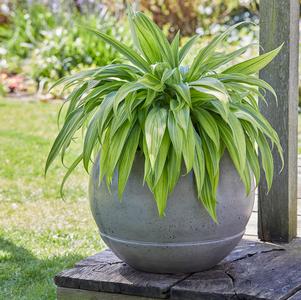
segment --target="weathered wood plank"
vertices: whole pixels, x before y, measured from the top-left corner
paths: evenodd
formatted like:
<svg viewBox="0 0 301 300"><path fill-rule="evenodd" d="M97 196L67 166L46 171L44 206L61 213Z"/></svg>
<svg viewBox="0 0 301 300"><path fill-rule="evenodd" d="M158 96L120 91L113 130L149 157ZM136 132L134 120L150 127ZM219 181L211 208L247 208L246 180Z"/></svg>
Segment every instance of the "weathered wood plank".
<svg viewBox="0 0 301 300"><path fill-rule="evenodd" d="M159 298L167 298L170 287L186 277L186 274L165 275L140 272L135 270L126 264L115 262L118 260L112 252L108 251L105 251L100 254L95 256L91 259L86 260L87 264L80 263L78 267L62 272L55 277L55 282L57 286L61 287L94 291L98 291L130 295ZM108 257L108 264L103 263Z"/></svg>
<svg viewBox="0 0 301 300"><path fill-rule="evenodd" d="M274 248L264 250L260 250L252 255L248 255L230 262L225 262L208 271L193 274L173 287L170 294L172 300L195 299L200 299L204 300L208 299L258 299L275 300L286 299L296 294L301 288L301 252L301 244L299 240L293 245L284 249Z"/></svg>
<svg viewBox="0 0 301 300"><path fill-rule="evenodd" d="M284 43L282 50L275 60L260 73L260 77L272 85L275 89L278 96L279 106L273 105L274 101L270 93L267 94L267 100L270 105L261 104L261 110L278 133L284 150L284 168L280 175L281 163L280 159L275 150L273 154L275 163L274 178L273 186L268 194L265 181L262 179L259 186L259 239L266 241L280 241L287 242L296 236L297 224L297 131L298 93L298 63L299 29L299 0L262 0L260 3L260 43L265 52L273 49Z"/></svg>
<svg viewBox="0 0 301 300"><path fill-rule="evenodd" d="M90 266L97 265L101 265L105 264L105 265L109 264L122 263L122 262L117 256L113 254L111 250L107 249L106 250L91 256L78 262L75 266L78 267Z"/></svg>
<svg viewBox="0 0 301 300"><path fill-rule="evenodd" d="M284 246L268 243L262 243L255 240L252 240L244 238L227 257L223 260L221 264L232 262L237 261L235 260L240 260L253 255L272 251L285 250Z"/></svg>

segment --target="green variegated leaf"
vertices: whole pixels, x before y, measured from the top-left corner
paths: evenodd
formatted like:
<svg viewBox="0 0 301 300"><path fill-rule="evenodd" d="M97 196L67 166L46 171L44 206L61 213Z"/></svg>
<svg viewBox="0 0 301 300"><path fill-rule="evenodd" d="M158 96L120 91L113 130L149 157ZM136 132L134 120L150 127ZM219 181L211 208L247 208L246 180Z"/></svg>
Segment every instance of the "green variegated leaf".
<svg viewBox="0 0 301 300"><path fill-rule="evenodd" d="M70 137L72 137L78 129L82 126L85 115L82 115L82 107L80 107L70 113L58 135L56 138L48 155L45 167L45 174L46 174L49 167L53 161L60 152L66 142L68 143L70 141Z"/></svg>
<svg viewBox="0 0 301 300"><path fill-rule="evenodd" d="M179 84L172 85L172 86L175 90L178 96L178 98L182 99L189 105L187 106L191 106L191 98L189 90L189 86L187 84L183 83Z"/></svg>
<svg viewBox="0 0 301 300"><path fill-rule="evenodd" d="M228 101L228 95L220 91L214 89L210 89L205 87L199 86L191 86L192 88L201 93L206 94L212 96L214 96L210 98L215 98L219 100L223 103L227 103Z"/></svg>
<svg viewBox="0 0 301 300"><path fill-rule="evenodd" d="M178 66L179 62L179 51L180 35L180 31L178 31L173 40L171 44L171 49L173 54L174 60L174 66Z"/></svg>
<svg viewBox="0 0 301 300"><path fill-rule="evenodd" d="M201 201L203 204L205 208L215 223L217 223L216 206L216 193L214 192L214 188L211 183L209 177L205 177L201 192ZM212 179L215 180L215 178Z"/></svg>
<svg viewBox="0 0 301 300"><path fill-rule="evenodd" d="M269 191L272 185L274 171L273 164L273 157L268 143L266 139L262 133L258 134L257 142L258 146L261 156L262 167L264 171L266 179L268 189Z"/></svg>
<svg viewBox="0 0 301 300"><path fill-rule="evenodd" d="M107 127L107 125L113 114L113 105L115 98L115 92L113 92L111 93L106 95L99 107L98 111L96 113L98 116L99 121L98 126L98 130L100 137L104 131Z"/></svg>
<svg viewBox="0 0 301 300"><path fill-rule="evenodd" d="M218 150L220 147L220 140L219 131L218 127L214 118L210 113L203 109L199 108L194 114L200 126L200 130L204 130L204 131L209 137L212 140Z"/></svg>
<svg viewBox="0 0 301 300"><path fill-rule="evenodd" d="M222 74L218 76L221 81L225 83L231 82L231 83L235 82L237 83L241 83L245 85L255 86L269 91L273 94L277 102L277 96L273 88L266 82L253 76L247 76L242 74L238 74L236 73L234 74Z"/></svg>
<svg viewBox="0 0 301 300"><path fill-rule="evenodd" d="M147 146L146 139L144 135L143 140L142 147L145 160L144 167L144 176L143 180L144 184L146 181L148 185L151 191L152 191L154 186L153 181L151 176L152 174L152 170L149 156ZM143 129L142 130L143 132Z"/></svg>
<svg viewBox="0 0 301 300"><path fill-rule="evenodd" d="M70 86L70 84L76 84L77 82L81 82L82 85L83 81L84 79L85 81L88 77L89 78L102 69L102 67L93 69L89 70L86 70L75 74L71 76L64 77L58 80L51 86L49 90L51 90L60 85L64 84Z"/></svg>
<svg viewBox="0 0 301 300"><path fill-rule="evenodd" d="M99 117L100 113L98 111L90 122L85 135L83 150L83 163L86 170L87 171L89 171L89 163L91 159L91 155L93 151L94 147L96 143L99 139L98 127L100 122Z"/></svg>
<svg viewBox="0 0 301 300"><path fill-rule="evenodd" d="M199 37L199 35L194 35L196 36L191 37L180 50L179 53L179 63L181 63L191 48L197 40Z"/></svg>
<svg viewBox="0 0 301 300"><path fill-rule="evenodd" d="M166 130L163 137L159 151L157 159L155 163L154 174L154 184L155 186L158 182L159 178L160 178L164 168L168 153L170 145L170 139L168 133L168 131Z"/></svg>
<svg viewBox="0 0 301 300"><path fill-rule="evenodd" d="M118 162L124 146L126 140L128 136L129 132L131 128L131 123L128 121L126 121L123 126L119 128L112 138L110 133L110 143L109 156L108 154L106 165L107 163L107 169L106 176L107 184L110 185L114 172L116 166Z"/></svg>
<svg viewBox="0 0 301 300"><path fill-rule="evenodd" d="M148 89L147 91L147 95L146 97L143 105L142 108L148 108L153 102L157 94L157 92L156 91L152 89Z"/></svg>
<svg viewBox="0 0 301 300"><path fill-rule="evenodd" d="M238 150L235 145L230 127L224 122L222 120L218 120L218 124L220 132L220 135L222 140L225 145L228 152L233 162L233 163L237 170L240 175L242 175L244 170L244 169L241 168L241 164L239 160Z"/></svg>
<svg viewBox="0 0 301 300"><path fill-rule="evenodd" d="M75 108L77 104L80 100L83 94L86 90L88 86L88 83L86 82L82 85L81 85L73 90L73 92L67 97L66 102L70 102L69 103L68 109L66 113L65 118L66 119ZM60 110L58 118L60 118L61 111Z"/></svg>
<svg viewBox="0 0 301 300"><path fill-rule="evenodd" d="M203 68L206 70L211 71L216 69L228 63L241 55L247 51L250 47L254 45L255 44L250 44L246 46L232 52L228 54L223 53L210 60L209 61Z"/></svg>
<svg viewBox="0 0 301 300"><path fill-rule="evenodd" d="M159 216L163 216L166 207L168 195L168 177L167 179L168 174L166 168L164 168L160 178L157 183L153 190L155 199L156 201L159 214Z"/></svg>
<svg viewBox="0 0 301 300"><path fill-rule="evenodd" d="M194 161L195 149L195 144L194 127L191 121L190 121L188 125L187 135L184 135L183 146L183 156L187 172L187 173L192 169Z"/></svg>
<svg viewBox="0 0 301 300"><path fill-rule="evenodd" d="M114 108L115 115L116 114L118 106L127 96L128 94L144 88L143 84L142 84L138 82L131 82L123 85L117 92L115 96L114 104L113 108Z"/></svg>
<svg viewBox="0 0 301 300"><path fill-rule="evenodd" d="M234 143L238 152L238 157L240 165L242 170L245 168L246 158L246 148L245 135L242 127L239 121L233 113L229 114L228 122L229 126L231 129Z"/></svg>
<svg viewBox="0 0 301 300"><path fill-rule="evenodd" d="M195 139L196 143L195 152L195 161L194 159L193 169L196 182L198 197L201 198L202 190L203 185L205 176L205 158L202 146L202 142L200 137L199 136L195 130Z"/></svg>
<svg viewBox="0 0 301 300"><path fill-rule="evenodd" d="M105 175L107 174L108 168L109 167L107 163L109 157L110 149L110 128L108 128L104 134L104 137L100 151L99 166L99 183L101 183Z"/></svg>
<svg viewBox="0 0 301 300"><path fill-rule="evenodd" d="M63 199L63 196L64 198L63 193L64 186L68 178L74 170L82 160L83 156L82 154L77 157L77 158L68 169L68 170L64 176L60 187L60 194Z"/></svg>
<svg viewBox="0 0 301 300"><path fill-rule="evenodd" d="M247 160L242 176L242 182L243 182L245 187L246 195L249 195L251 190L252 180L251 176L252 172L252 170L250 166L248 161Z"/></svg>
<svg viewBox="0 0 301 300"><path fill-rule="evenodd" d="M202 146L205 158L205 162L207 173L207 174L210 178L214 178L218 172L219 168L220 156L220 152L216 149L214 144L211 140L207 135L206 133L202 132L199 134L203 141Z"/></svg>
<svg viewBox="0 0 301 300"><path fill-rule="evenodd" d="M111 130L110 134L111 134L110 138L112 139L112 138L116 132L124 123L128 118L129 116L127 115L126 106L124 102L122 105L120 105L118 109L116 114L112 120L111 125Z"/></svg>
<svg viewBox="0 0 301 300"><path fill-rule="evenodd" d="M240 73L245 74L247 75L256 73L262 69L267 65L277 56L281 49L283 45L282 43L282 45L275 49L271 51L258 56L259 57L252 58L243 62L237 64L226 69L223 73L229 73L227 74L234 73Z"/></svg>
<svg viewBox="0 0 301 300"><path fill-rule="evenodd" d="M260 177L260 167L258 159L258 155L253 144L252 143L249 138L246 139L247 145L247 160L253 173L255 177L255 179L256 187L259 183Z"/></svg>
<svg viewBox="0 0 301 300"><path fill-rule="evenodd" d="M165 132L166 126L167 117L167 113L166 109L160 108L153 108L149 113L146 119L145 124L145 134L148 153L152 169L154 167L161 144Z"/></svg>
<svg viewBox="0 0 301 300"><path fill-rule="evenodd" d="M158 92L161 91L162 91L164 84L153 75L148 73L147 72L139 81L139 83L142 84L143 87L151 89Z"/></svg>
<svg viewBox="0 0 301 300"><path fill-rule="evenodd" d="M184 104L185 105L180 106L177 101L173 100L170 103L170 107L173 113L177 123L183 130L186 135L187 132L189 123L190 115L190 111L189 106Z"/></svg>
<svg viewBox="0 0 301 300"><path fill-rule="evenodd" d="M233 30L237 27L243 24L245 22L243 22L235 24L222 33L214 38L207 46L200 50L197 56L195 57L189 70L188 76L187 76L189 81L192 81L197 79L202 75L202 71L201 71L203 66L212 56L216 48L231 32Z"/></svg>
<svg viewBox="0 0 301 300"><path fill-rule="evenodd" d="M140 124L136 123L129 135L129 136L124 146L123 151L118 164L118 195L120 199L121 199L133 164L137 149L141 132Z"/></svg>
<svg viewBox="0 0 301 300"><path fill-rule="evenodd" d="M182 154L183 145L184 141L184 136L180 126L176 120L172 111L169 111L168 118L168 130L171 141L173 145L173 147L177 156L180 158Z"/></svg>
<svg viewBox="0 0 301 300"><path fill-rule="evenodd" d="M229 94L228 94L227 90L222 82L215 78L211 77L204 77L196 81L191 82L190 85L190 86L197 87L206 88L204 89L215 91L220 93L223 95L222 99L223 103L224 101L227 102L229 98Z"/></svg>
<svg viewBox="0 0 301 300"><path fill-rule="evenodd" d="M168 189L170 193L172 192L177 183L181 173L181 169L182 157L178 155L177 154L174 147L170 147L169 149L169 153L167 159L167 164L168 184Z"/></svg>

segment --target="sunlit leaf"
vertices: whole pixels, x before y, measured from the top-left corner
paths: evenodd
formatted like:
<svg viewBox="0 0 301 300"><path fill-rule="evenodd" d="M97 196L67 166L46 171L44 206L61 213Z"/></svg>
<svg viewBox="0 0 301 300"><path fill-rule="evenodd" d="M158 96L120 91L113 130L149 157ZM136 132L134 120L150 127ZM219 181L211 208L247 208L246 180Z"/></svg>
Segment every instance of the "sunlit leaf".
<svg viewBox="0 0 301 300"><path fill-rule="evenodd" d="M128 138L123 149L123 152L118 165L118 195L120 199L121 199L129 176L130 174L138 146L141 129L138 123L136 123L136 124L130 133Z"/></svg>
<svg viewBox="0 0 301 300"><path fill-rule="evenodd" d="M245 74L247 75L256 73L262 69L267 65L277 56L281 49L283 45L282 43L282 45L275 49L271 51L245 61L232 66L222 72L225 73L229 73L227 74L234 73L240 73Z"/></svg>
<svg viewBox="0 0 301 300"><path fill-rule="evenodd" d="M153 108L149 113L146 119L145 124L145 135L150 162L153 169L155 164L160 147L164 134L166 127L167 116L167 112L166 109L160 108Z"/></svg>

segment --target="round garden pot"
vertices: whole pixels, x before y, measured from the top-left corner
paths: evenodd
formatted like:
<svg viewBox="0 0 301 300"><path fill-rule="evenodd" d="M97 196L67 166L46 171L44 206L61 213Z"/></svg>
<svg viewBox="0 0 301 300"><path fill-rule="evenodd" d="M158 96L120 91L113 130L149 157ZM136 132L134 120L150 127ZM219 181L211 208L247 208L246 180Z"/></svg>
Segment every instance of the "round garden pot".
<svg viewBox="0 0 301 300"><path fill-rule="evenodd" d="M253 185L252 192L247 196L242 182L229 156L225 153L220 163L220 177L217 195L217 213L219 224L214 223L201 203L197 198L193 173L181 177L173 192L169 197L164 217L159 217L154 199L146 184L143 184L144 161L142 156L137 155L121 203L117 195L117 175L113 179L111 193L108 191L105 183L99 184L99 165L95 163L90 182L90 201L92 213L99 228L102 239L115 254L129 265L136 269L148 272L161 273L189 273L209 269L226 257L242 238L253 207L255 194Z"/></svg>

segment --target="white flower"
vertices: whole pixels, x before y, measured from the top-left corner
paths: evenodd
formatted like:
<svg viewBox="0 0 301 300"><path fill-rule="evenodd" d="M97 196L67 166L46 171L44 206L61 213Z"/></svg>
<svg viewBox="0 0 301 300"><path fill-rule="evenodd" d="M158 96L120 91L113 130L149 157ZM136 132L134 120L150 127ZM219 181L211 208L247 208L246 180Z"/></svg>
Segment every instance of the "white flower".
<svg viewBox="0 0 301 300"><path fill-rule="evenodd" d="M0 48L0 55L3 55L7 54L7 50L5 48L1 47Z"/></svg>

